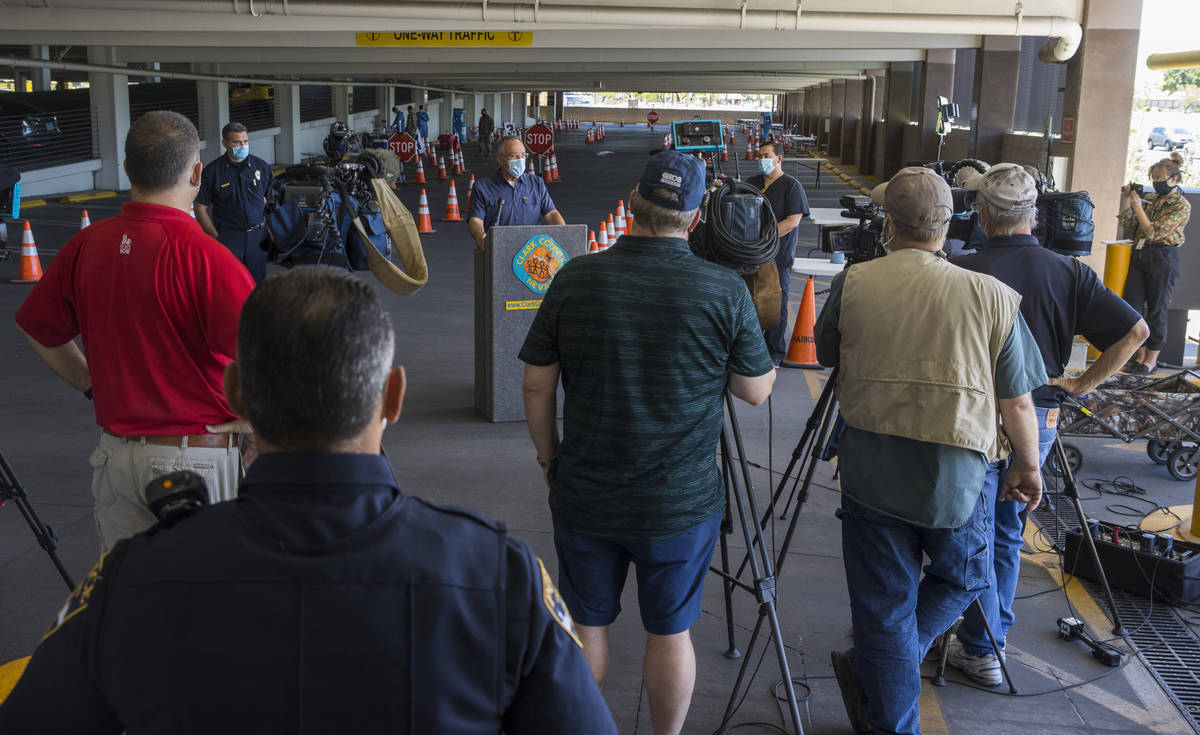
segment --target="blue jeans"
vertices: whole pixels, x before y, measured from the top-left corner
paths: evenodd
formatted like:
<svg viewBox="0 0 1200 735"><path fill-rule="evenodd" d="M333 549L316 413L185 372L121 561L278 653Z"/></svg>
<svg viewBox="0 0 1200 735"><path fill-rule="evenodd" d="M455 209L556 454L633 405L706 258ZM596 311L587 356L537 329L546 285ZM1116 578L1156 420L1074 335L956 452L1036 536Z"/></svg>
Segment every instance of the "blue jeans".
<svg viewBox="0 0 1200 735"><path fill-rule="evenodd" d="M949 628L972 600L992 583L988 546L992 533L991 504L985 503L986 491L981 492L970 518L958 528L925 528L873 511L844 495L841 510L843 554L850 599L854 640L853 664L869 703L869 721L875 733L919 734L920 730L918 699L921 689L920 664L934 640ZM994 487L1000 476L989 466L986 483ZM931 560L922 577L923 552Z"/></svg>
<svg viewBox="0 0 1200 735"><path fill-rule="evenodd" d="M1014 623L1013 605L1017 587L1020 568L1020 553L1024 543L1023 536L1026 515L1025 504L1014 501L997 499L998 485L992 485L989 502L994 507L995 535L992 551L995 584L979 597L998 645L1004 649L1007 633ZM964 615L964 620L957 632L957 638L970 655L980 656L993 651L981 616L976 607L970 607ZM1049 414L1052 409L1035 407L1039 431L1039 465L1043 465L1057 435L1057 410L1053 426L1047 427ZM1007 468L1007 460L993 465L1001 475Z"/></svg>

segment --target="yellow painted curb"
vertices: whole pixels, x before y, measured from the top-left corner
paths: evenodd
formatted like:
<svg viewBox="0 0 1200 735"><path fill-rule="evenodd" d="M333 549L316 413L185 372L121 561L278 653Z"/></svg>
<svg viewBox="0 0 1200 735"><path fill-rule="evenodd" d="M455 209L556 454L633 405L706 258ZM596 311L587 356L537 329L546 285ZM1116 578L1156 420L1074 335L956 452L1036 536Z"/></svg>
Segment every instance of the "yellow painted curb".
<svg viewBox="0 0 1200 735"><path fill-rule="evenodd" d="M42 199L31 199L27 200L21 200L20 205L21 210L43 206L47 204L46 200Z"/></svg>
<svg viewBox="0 0 1200 735"><path fill-rule="evenodd" d="M75 203L100 199L116 197L117 191L99 191L94 192L69 195L60 199L59 203Z"/></svg>

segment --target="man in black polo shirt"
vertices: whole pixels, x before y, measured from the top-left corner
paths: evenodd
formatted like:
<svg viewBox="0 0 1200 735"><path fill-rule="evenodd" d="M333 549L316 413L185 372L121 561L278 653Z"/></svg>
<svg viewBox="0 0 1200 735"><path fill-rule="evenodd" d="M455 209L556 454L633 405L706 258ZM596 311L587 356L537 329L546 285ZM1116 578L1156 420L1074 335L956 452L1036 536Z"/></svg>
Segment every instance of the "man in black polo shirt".
<svg viewBox="0 0 1200 735"><path fill-rule="evenodd" d="M1037 188L1031 175L1019 164L1000 164L966 182L964 187L977 192L975 206L988 237L986 246L977 253L951 258L956 265L996 277L1022 295L1020 310L1039 347L1049 382L1032 393L1038 420L1040 462L1044 462L1055 437L1060 403L1066 394L1085 395L1123 366L1148 334L1148 327L1135 310L1101 283L1093 270L1079 261L1044 249L1031 233L1036 221ZM992 498L995 510L995 536L993 550L995 584L980 596L989 624L1002 648L1014 620L1013 605L1019 572L1025 513L1023 504ZM948 662L982 685L995 686L1002 682L1001 669L987 640L983 622L975 607L970 607L951 647ZM1073 337L1079 333L1103 353L1080 377L1064 376L1064 368L1070 356Z"/></svg>
<svg viewBox="0 0 1200 735"><path fill-rule="evenodd" d="M768 142L761 145L758 154L758 162L761 173L747 178L746 183L760 189L770 205L777 221L779 240L779 249L775 259L782 293L780 320L778 326L764 333L773 363L778 367L786 354L788 339L788 307L791 269L794 261L798 237L797 228L803 217L810 214L809 207L803 187L797 179L783 172L781 155L777 154L775 143Z"/></svg>
<svg viewBox="0 0 1200 735"><path fill-rule="evenodd" d="M695 660L688 630L699 617L701 592L719 528L724 492L714 453L722 424L724 390L757 406L767 399L775 377L750 294L737 273L691 255L686 235L698 223L705 176L702 162L672 150L652 157L629 201L635 216L632 234L621 237L610 250L572 259L555 276L519 355L525 363L524 392L528 425L550 492L561 588L595 677L602 684L608 669L608 626L615 620L630 559L637 570L640 613L647 635L643 672L656 734L680 732L688 709L695 677ZM562 443L556 428L556 387L561 375L565 396Z"/></svg>

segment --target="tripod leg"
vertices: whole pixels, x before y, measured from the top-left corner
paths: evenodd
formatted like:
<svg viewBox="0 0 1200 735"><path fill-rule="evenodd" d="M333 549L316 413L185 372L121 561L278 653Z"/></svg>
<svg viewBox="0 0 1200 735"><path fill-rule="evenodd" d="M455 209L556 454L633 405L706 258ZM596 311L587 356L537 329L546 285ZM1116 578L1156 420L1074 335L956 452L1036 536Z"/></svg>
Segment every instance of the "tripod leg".
<svg viewBox="0 0 1200 735"><path fill-rule="evenodd" d="M796 735L803 735L803 729L796 694L787 659L774 601L770 600L763 605L769 619L781 674L794 728Z"/></svg>
<svg viewBox="0 0 1200 735"><path fill-rule="evenodd" d="M989 640L992 646L993 652L999 663L1004 677L1008 685L1011 694L1016 694L1018 690L1015 686L1014 682L1009 673L1003 652L1000 648L988 621L980 598L976 597L973 603L982 621Z"/></svg>
<svg viewBox="0 0 1200 735"><path fill-rule="evenodd" d="M953 628L949 629L939 637L939 649L938 662L934 676L931 681L934 686L941 687L946 687L946 681L944 677L948 656L948 647Z"/></svg>
<svg viewBox="0 0 1200 735"><path fill-rule="evenodd" d="M28 499L28 494L18 480L2 452L0 452L0 502L13 499L23 517L39 544L46 552L69 589L73 591L76 586L58 555L58 540L52 529L41 521Z"/></svg>
<svg viewBox="0 0 1200 735"><path fill-rule="evenodd" d="M1113 625L1113 635L1125 636L1126 632L1117 609L1110 585L1102 565L1092 535L1088 533L1087 518L1078 493L1075 479L1069 465L1066 453L1060 439L1056 435L1053 450L1057 459L1064 485L1064 492L1071 499L1078 517L1081 537L1088 550L1099 582L1105 595Z"/></svg>
<svg viewBox="0 0 1200 735"><path fill-rule="evenodd" d="M737 659L740 655L735 642L735 627L733 615L733 602L732 598L733 584L727 577L723 577L723 587L726 615L728 648L724 655L730 659ZM722 572L729 573L728 534L732 533L732 524L730 504L727 496L726 504L719 533L719 542Z"/></svg>
<svg viewBox="0 0 1200 735"><path fill-rule="evenodd" d="M735 683L730 695L720 728L717 731L718 735L725 733L730 720L737 706L742 687L764 621L764 617L760 614L747 645L747 651L739 670Z"/></svg>

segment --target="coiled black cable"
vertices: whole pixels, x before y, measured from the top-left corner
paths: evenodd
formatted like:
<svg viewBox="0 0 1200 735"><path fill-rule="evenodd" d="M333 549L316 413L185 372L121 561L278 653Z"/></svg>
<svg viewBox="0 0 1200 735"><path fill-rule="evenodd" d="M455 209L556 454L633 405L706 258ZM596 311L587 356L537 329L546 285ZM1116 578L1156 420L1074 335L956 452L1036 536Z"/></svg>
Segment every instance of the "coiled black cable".
<svg viewBox="0 0 1200 735"><path fill-rule="evenodd" d="M706 199L705 214L705 225L700 237L693 238L693 248L699 256L729 268L743 275L755 272L762 265L773 260L778 252L779 242L777 222L769 203L758 188L732 179L723 178L717 180L722 184L711 189ZM723 215L723 201L737 195L761 197L759 238L752 242L745 242L733 236L727 228Z"/></svg>

